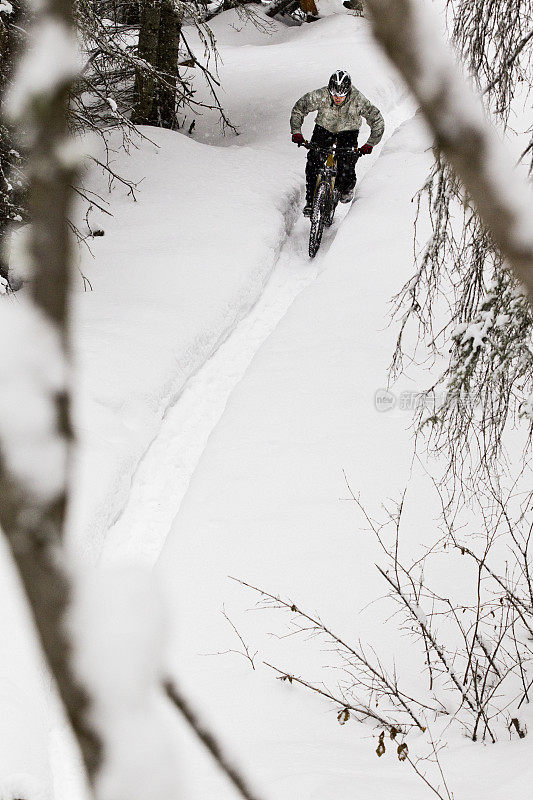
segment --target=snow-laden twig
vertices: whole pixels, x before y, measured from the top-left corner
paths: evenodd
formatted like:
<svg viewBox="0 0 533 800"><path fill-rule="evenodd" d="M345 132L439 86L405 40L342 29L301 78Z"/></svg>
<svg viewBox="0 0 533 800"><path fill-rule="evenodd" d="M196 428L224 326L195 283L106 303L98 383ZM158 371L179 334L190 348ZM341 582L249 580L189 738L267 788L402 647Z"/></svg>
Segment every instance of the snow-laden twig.
<svg viewBox="0 0 533 800"><path fill-rule="evenodd" d="M507 58L498 73L483 90L483 94L487 94L501 81L503 76L514 63L526 47L533 39L533 30L531 30L522 38L511 55Z"/></svg>
<svg viewBox="0 0 533 800"><path fill-rule="evenodd" d="M397 68L418 101L437 143L471 197L495 244L533 299L533 204L530 189L516 176L511 159L488 124L480 103L469 90L440 35L431 10L417 0L367 0L367 8L370 12L375 36Z"/></svg>
<svg viewBox="0 0 533 800"><path fill-rule="evenodd" d="M395 679L388 676L379 663L373 664L362 650L358 650L337 635L320 620L303 610L293 602L284 600L277 596L237 578L230 578L238 583L257 592L264 598L274 603L274 607L283 608L303 619L310 624L312 630L323 634L333 642L345 656L350 667L356 666L360 673L355 678L357 683L362 684L364 680L369 680L374 684L373 688L379 687L380 691L402 709L420 731L424 731L425 727L416 712L411 703L419 705L400 690Z"/></svg>
<svg viewBox="0 0 533 800"><path fill-rule="evenodd" d="M277 672L280 680L286 680L290 683L296 683L322 696L334 703L341 711L346 710L352 712L357 715L361 722L370 719L389 731L394 731L397 733L404 733L402 725L393 723L381 716L367 705L363 704L358 705L354 705L344 698L335 696L330 692L315 685L293 674L264 661L265 666Z"/></svg>
<svg viewBox="0 0 533 800"><path fill-rule="evenodd" d="M416 621L424 632L429 642L441 661L446 672L466 703L472 711L476 711L475 706L469 697L451 665L449 664L443 649L433 634L428 625L426 617L416 604L412 603L403 591L400 585L391 578L384 569L377 565L377 569L402 601L411 615Z"/></svg>

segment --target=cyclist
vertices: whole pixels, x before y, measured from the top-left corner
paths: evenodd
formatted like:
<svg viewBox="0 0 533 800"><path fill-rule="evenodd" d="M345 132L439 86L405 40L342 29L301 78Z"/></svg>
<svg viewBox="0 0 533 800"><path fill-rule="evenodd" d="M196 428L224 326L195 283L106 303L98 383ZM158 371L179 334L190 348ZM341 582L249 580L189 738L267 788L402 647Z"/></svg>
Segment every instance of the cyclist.
<svg viewBox="0 0 533 800"><path fill-rule="evenodd" d="M328 147L336 141L340 147L357 147L358 136L363 116L369 124L371 131L368 142L360 148L361 154L369 154L382 138L384 130L384 121L381 113L352 83L350 75L345 70L338 70L330 76L328 87L320 88L303 95L295 104L292 110L290 121L293 142L300 144L305 141L301 131L302 123L307 114L318 111L311 141L321 147ZM341 204L352 201L356 180L355 169L356 159L355 154L339 154L336 186ZM302 213L306 216L310 216L315 185L321 161L320 153L312 149L308 151L306 170L306 203Z"/></svg>

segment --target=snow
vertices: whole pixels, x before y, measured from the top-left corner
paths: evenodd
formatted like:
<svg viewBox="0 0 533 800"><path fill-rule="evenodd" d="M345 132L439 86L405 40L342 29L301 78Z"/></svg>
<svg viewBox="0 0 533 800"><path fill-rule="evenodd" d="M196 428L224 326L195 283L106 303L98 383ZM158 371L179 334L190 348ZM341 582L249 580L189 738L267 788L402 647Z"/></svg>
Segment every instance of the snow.
<svg viewBox="0 0 533 800"><path fill-rule="evenodd" d="M392 607L376 602L385 592L373 565L382 558L375 538L366 531L344 483L344 469L351 486L371 510L409 484L405 526L422 545L434 535L435 500L423 474L412 466L409 417L396 408L384 416L373 406L374 391L384 383L395 332L386 326L387 300L409 273L414 207L409 201L428 168L427 141L416 119L403 125L384 147L380 156L358 186L356 200L331 243L316 279L300 294L255 357L231 395L221 420L211 434L156 568L176 624L169 664L192 698L236 753L240 753L267 797L332 798L352 793L427 798L427 789L389 754L377 762L371 728L351 722L341 727L335 722L338 708L294 685L280 682L260 663L264 660L317 683L335 684L335 657L330 648L287 637L290 628L272 612L253 610L258 598L227 579L232 574L318 612L325 623L349 641L363 641L390 665L393 658L400 678L410 688L419 686L424 654L386 622ZM487 794L486 768L490 771L495 796L508 796L515 779L510 769L495 775L495 765L510 757L518 769L526 753L522 745L498 745L490 756L485 749L468 744L452 730L440 760L456 798L465 795L480 800ZM220 778L184 736L187 784L202 796L231 797ZM255 671L230 650L242 650L232 629L222 623L222 605L253 653L258 650ZM409 743L412 758L424 755L423 737ZM437 739L442 727L430 717L427 722ZM433 780L440 781L436 769L424 764Z"/></svg>
<svg viewBox="0 0 533 800"><path fill-rule="evenodd" d="M428 628L428 622L427 617L425 613L421 607L417 604L410 602L410 609L413 615L424 628Z"/></svg>
<svg viewBox="0 0 533 800"><path fill-rule="evenodd" d="M410 267L413 208L409 201L429 165L426 141L415 122L409 122L393 135L358 187L356 199L325 255L317 278L300 294L258 353L232 394L195 472L157 566L177 626L170 663L195 700L238 753L245 740L248 761L271 797L334 797L342 782L366 793L397 779L368 764L370 728L345 737L354 724L339 727L329 705L278 683L260 663L262 659L318 682L332 680L333 655L267 637L269 631L281 635L286 628L269 613L246 613L257 599L227 580L231 574L318 611L324 621L351 641L361 639L379 647L396 637L375 622L383 613L362 614L360 609L383 592L373 565L380 558L376 539L358 531L358 517L344 482L343 468L353 487L371 506L402 488L411 471L409 417L396 409L381 415L373 404L375 389L384 383L394 332L385 328L387 303L393 285L401 285ZM248 673L236 657L203 655L239 647L233 633L219 621L222 604L253 651L259 648L258 667ZM418 798L420 790L408 779L409 793ZM202 782L198 794L207 797L212 789ZM287 752L297 765L291 770L282 755ZM407 657L405 644L396 654L402 664ZM255 703L253 720L246 720L249 703ZM305 243L306 228L294 232ZM374 224L380 218L388 220L387 228ZM276 768L284 780L275 781ZM232 721L226 722L230 704Z"/></svg>
<svg viewBox="0 0 533 800"><path fill-rule="evenodd" d="M461 337L461 343L464 344L471 342L472 350L475 351L482 347L486 339L491 322L492 322L493 312L481 312L482 320L478 322L469 324Z"/></svg>
<svg viewBox="0 0 533 800"><path fill-rule="evenodd" d="M78 489L71 512L71 527L86 557L97 558L105 532L125 504L132 474L156 433L168 406L177 399L188 379L214 351L259 297L285 238L301 191L295 165L285 158L286 178L282 182L274 166L279 156L245 147L212 148L170 131L146 130L153 142L139 141L135 159L136 179L143 179L135 204L125 190L117 189L113 204L114 219L93 215L91 225L104 228L106 236L90 241L95 261L85 252L79 268L91 281L92 291L84 293L81 279L73 299L76 338L74 343L78 370L78 387L75 408L75 425L80 444ZM124 155L115 171L133 169ZM105 195L104 180L89 185Z"/></svg>
<svg viewBox="0 0 533 800"><path fill-rule="evenodd" d="M235 13L212 21L223 60L224 106L240 134L221 137L217 117L207 111L197 120L195 140L174 132L144 128L151 141L136 141L132 160L117 152L112 169L140 183L136 202L119 186L110 197L113 220L96 211L90 215L91 226L104 228L106 236L89 241L94 258L83 252L78 269L90 279L94 291L86 293L80 277L73 300L78 371L75 426L80 446L75 496L69 524L84 558L98 559L106 530L119 518L126 503L132 477L159 428L163 416L191 378L259 299L293 224L301 195L305 155L291 143L288 116L297 96L323 81L338 62L340 48L344 48L343 61L363 92L387 113L392 123L404 91L369 40L369 31L358 23L347 25L344 12L324 19L319 33L310 26L300 29L296 45L294 30L265 21L270 33L259 31L248 22L239 35L232 25L243 27ZM107 200L106 179L93 171L86 184ZM294 58L306 63L305 80L294 68ZM307 53L314 52L320 39L322 56L311 64ZM371 46L372 58L363 58Z"/></svg>
<svg viewBox="0 0 533 800"><path fill-rule="evenodd" d="M135 476L135 482L140 491L134 503L128 503L121 515L107 533L101 557L104 562L152 564L156 561L174 517L187 491L190 479L203 452L211 432L223 413L229 396L244 374L253 356L262 343L271 333L296 296L315 279L321 263L320 257L303 273L301 263L306 257L305 242L300 238L296 245L292 235L281 251L274 274L255 307L196 375L191 378L179 400L166 414L162 428L140 464ZM139 506L150 511L150 524L146 524L145 513L139 515Z"/></svg>
<svg viewBox="0 0 533 800"><path fill-rule="evenodd" d="M64 489L66 470L66 442L57 434L58 424L55 396L65 390L66 380L65 368L59 332L29 298L23 298L18 302L11 300L4 304L0 321L0 437L3 457L16 478L29 494L40 500L52 500ZM35 348L35 342L39 342L39 349Z"/></svg>
<svg viewBox="0 0 533 800"><path fill-rule="evenodd" d="M263 659L312 680L336 685L335 657L324 643L288 635L288 619L256 608L257 597L227 577L244 578L310 609L348 640L368 644L415 690L425 681L422 650L397 630L374 563L381 563L381 550L350 496L345 478L371 512L409 485L404 514L408 551L434 538L437 505L424 471L412 462L411 414L398 402L385 415L375 405L376 392L384 385L396 332L387 320L389 298L403 285L412 270L414 204L410 201L426 176L432 156L423 124L371 41L367 22L347 16L339 0L321 4L332 15L299 29L269 23L269 35L227 11L212 21L220 49L224 106L241 133L222 139L214 116L207 112L197 121L195 140L177 132L144 129L128 160L112 140L112 169L140 183L133 199L120 183L108 195L106 178L93 167L85 184L106 202L114 217L92 210L89 223L106 235L89 241L94 257L82 249L78 266L93 288L85 292L79 275L71 306L77 375L75 404L76 486L67 535L81 585L71 623L80 643L76 664L97 698L93 721L106 734L107 758L99 789L102 798L181 797L230 800L236 793L157 689L162 677L173 676L262 797L283 800L326 800L370 794L427 800L428 790L388 742L385 756L376 758L377 732L352 718L339 726L337 707L274 675ZM351 209L341 209L314 263L306 255L308 224L299 214L303 183L304 155L290 143L288 118L292 102L341 66L350 72L357 86L385 113L388 141L359 163L356 199ZM28 651L27 631L4 670L23 699L10 758L0 762L6 786L24 787L32 777L47 795L63 800L84 797L79 765L41 669ZM472 800L515 796L532 778L529 739L477 747L451 729L440 760L454 795ZM255 670L242 655L237 633L220 613L223 608L254 654ZM0 636L7 642L17 631L10 611L1 617ZM391 387L395 397L420 390L414 379ZM424 736L408 743L413 759L427 753ZM42 706L43 732L23 712ZM23 698L29 675L37 700ZM436 738L445 722L428 720ZM422 214L417 225L422 241L427 223ZM2 573L11 574L7 556L2 553ZM423 764L440 781L435 765Z"/></svg>
<svg viewBox="0 0 533 800"><path fill-rule="evenodd" d="M24 598L22 587L14 572L6 543L2 536L0 540L0 555L2 570L2 580L0 584L0 624L2 657L0 661L0 705L2 712L0 716L0 799L7 800L29 797L39 800L53 800L53 780L50 768L48 746L49 682L34 635L34 630Z"/></svg>
<svg viewBox="0 0 533 800"><path fill-rule="evenodd" d="M410 34L417 61L411 66L409 79L415 95L434 118L433 122L442 139L460 142L462 137L477 142L480 158L478 179L468 187L483 218L490 224L490 207L484 203L486 195L499 210L499 216L507 220L508 231L497 231L493 219L491 229L499 246L508 241L514 256L513 267L523 269L533 261L533 195L530 185L516 168L511 156L495 131L486 127L486 115L480 99L473 94L461 71L452 58L447 38L440 33L436 9L421 0L414 0L407 6L410 17ZM438 100L438 112L431 106Z"/></svg>
<svg viewBox="0 0 533 800"><path fill-rule="evenodd" d="M105 800L122 797L143 800L177 796L179 786L176 764L177 750L160 692L160 684L163 678L162 657L165 627L156 585L150 574L138 569L94 570L84 575L78 583L78 591L70 626L77 644L75 662L78 672L94 700L91 717L103 740L105 760L98 784L98 795Z"/></svg>
<svg viewBox="0 0 533 800"><path fill-rule="evenodd" d="M31 110L31 104L42 95L48 94L56 88L67 83L77 74L79 58L76 40L72 33L60 19L48 17L33 28L29 46L17 69L14 81L4 105L5 112L14 119Z"/></svg>

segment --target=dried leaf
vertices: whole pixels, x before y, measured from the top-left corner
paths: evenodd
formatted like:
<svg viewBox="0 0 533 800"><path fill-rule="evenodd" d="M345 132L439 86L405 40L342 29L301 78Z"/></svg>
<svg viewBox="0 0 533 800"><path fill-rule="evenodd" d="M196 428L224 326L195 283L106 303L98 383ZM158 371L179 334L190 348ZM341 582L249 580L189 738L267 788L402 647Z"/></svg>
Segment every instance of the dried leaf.
<svg viewBox="0 0 533 800"><path fill-rule="evenodd" d="M378 746L376 750L376 754L380 757L386 752L386 748L384 742L384 731L382 731L379 737L379 741Z"/></svg>
<svg viewBox="0 0 533 800"><path fill-rule="evenodd" d="M405 742L401 744L400 744L397 749L398 759L401 761L405 761L408 755L408 747L406 743Z"/></svg>
<svg viewBox="0 0 533 800"><path fill-rule="evenodd" d="M350 713L348 709L344 708L338 713L337 718L340 724L343 725L348 721L350 717Z"/></svg>

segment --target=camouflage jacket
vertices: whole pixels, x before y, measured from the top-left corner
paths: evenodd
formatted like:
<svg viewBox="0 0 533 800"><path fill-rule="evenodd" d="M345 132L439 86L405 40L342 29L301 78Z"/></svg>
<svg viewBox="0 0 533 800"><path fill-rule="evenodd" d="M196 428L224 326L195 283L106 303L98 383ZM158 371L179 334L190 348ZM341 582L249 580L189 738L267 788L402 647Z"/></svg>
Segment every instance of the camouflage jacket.
<svg viewBox="0 0 533 800"><path fill-rule="evenodd" d="M297 101L292 110L290 121L292 133L301 132L301 127L304 119L307 114L318 111L315 123L333 133L337 133L347 130L359 130L363 116L371 128L371 133L367 143L374 146L379 143L383 135L384 129L384 122L381 112L359 91L354 86L341 106L336 106L331 98L327 86L305 94Z"/></svg>

